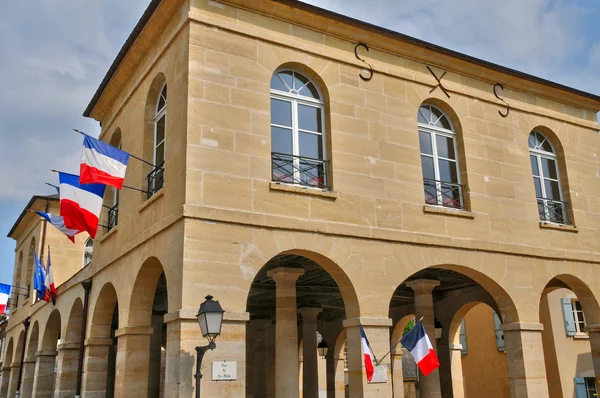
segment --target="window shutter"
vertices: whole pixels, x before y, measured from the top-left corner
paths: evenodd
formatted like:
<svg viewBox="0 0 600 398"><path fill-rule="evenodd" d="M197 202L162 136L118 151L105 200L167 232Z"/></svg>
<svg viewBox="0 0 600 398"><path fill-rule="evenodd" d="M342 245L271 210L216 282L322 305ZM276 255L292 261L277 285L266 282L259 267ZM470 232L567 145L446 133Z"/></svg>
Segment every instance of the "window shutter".
<svg viewBox="0 0 600 398"><path fill-rule="evenodd" d="M565 328L567 336L575 336L576 332L575 323L573 313L571 300L567 298L561 299L564 320Z"/></svg>
<svg viewBox="0 0 600 398"><path fill-rule="evenodd" d="M459 335L460 341L461 346L462 344L461 354L465 356L468 352L466 336L466 327L464 319L463 320L461 324Z"/></svg>
<svg viewBox="0 0 600 398"><path fill-rule="evenodd" d="M493 311L494 324L496 339L496 343L498 351L505 351L504 333L502 329L501 330L501 325L502 323L499 317L496 313L497 312Z"/></svg>
<svg viewBox="0 0 600 398"><path fill-rule="evenodd" d="M587 398L587 393L584 378L580 377L576 377L575 379L574 377L575 391L575 397L578 398Z"/></svg>

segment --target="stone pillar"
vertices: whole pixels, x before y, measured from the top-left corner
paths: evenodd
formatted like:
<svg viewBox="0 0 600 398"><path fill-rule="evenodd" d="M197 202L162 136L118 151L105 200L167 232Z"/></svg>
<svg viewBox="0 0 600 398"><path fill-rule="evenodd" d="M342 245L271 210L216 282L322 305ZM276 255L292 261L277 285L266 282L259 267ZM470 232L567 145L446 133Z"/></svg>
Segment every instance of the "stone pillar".
<svg viewBox="0 0 600 398"><path fill-rule="evenodd" d="M36 352L35 371L35 379L32 385L35 397L51 398L53 396L55 375L54 373L56 356L59 353L55 350L44 350ZM24 396L32 396L30 395L21 395ZM26 393L24 389L22 393Z"/></svg>
<svg viewBox="0 0 600 398"><path fill-rule="evenodd" d="M437 353L437 345L435 335L435 319L434 306L432 294L432 290L441 283L436 280L430 280L422 279L407 282L406 286L410 288L414 291L414 296L415 316L418 321L423 316L422 323L426 331L434 349ZM439 367L426 377L421 375L420 380L420 393L421 398L441 398L441 391Z"/></svg>
<svg viewBox="0 0 600 398"><path fill-rule="evenodd" d="M303 324L302 334L303 332L303 398L318 398L319 389L318 380L318 367L317 336L317 315L322 312L322 308L303 308L298 311L302 316Z"/></svg>
<svg viewBox="0 0 600 398"><path fill-rule="evenodd" d="M34 381L37 373L36 360L35 358L27 358L23 363L23 371L21 387L20 392L20 397L30 397L32 396Z"/></svg>
<svg viewBox="0 0 600 398"><path fill-rule="evenodd" d="M271 319L257 319L252 321L254 333L253 337L254 341L253 352L254 350L253 361L253 396L257 398L262 397L267 397L267 350L267 346L266 342L267 338L267 329L271 323Z"/></svg>
<svg viewBox="0 0 600 398"><path fill-rule="evenodd" d="M58 351L56 369L57 367L56 376L55 391L54 398L66 398L75 396L77 381L77 376L79 353L79 343L75 342L70 343L63 343L58 346Z"/></svg>
<svg viewBox="0 0 600 398"><path fill-rule="evenodd" d="M504 332L506 360L507 360L510 394L511 398L535 398L548 396L548 388L545 369L542 340L542 335L543 325L539 323L512 323L501 325Z"/></svg>
<svg viewBox="0 0 600 398"><path fill-rule="evenodd" d="M84 368L82 384L82 396L89 398L98 398L106 396L106 392L108 372L109 351L113 343L112 339L86 339L85 342Z"/></svg>
<svg viewBox="0 0 600 398"><path fill-rule="evenodd" d="M299 365L297 326L296 282L299 277L304 274L304 270L300 268L290 268L280 267L275 269L268 271L267 275L275 280L276 284L276 362L275 376L276 390L275 398L299 398Z"/></svg>
<svg viewBox="0 0 600 398"><path fill-rule="evenodd" d="M276 330L275 323L271 319L271 323L267 325L266 331L267 339L267 373L268 377L267 384L267 397L274 397L276 390L276 382L275 378L276 372Z"/></svg>
<svg viewBox="0 0 600 398"><path fill-rule="evenodd" d="M150 361L150 343L151 337L154 331L152 327L137 327L133 326L120 328L114 332L117 339L117 346L115 384L115 397L118 398L124 397L143 396L148 396L148 384Z"/></svg>
<svg viewBox="0 0 600 398"><path fill-rule="evenodd" d="M461 355L462 345L460 344L456 344L450 343L448 349L449 347L450 367L450 372L452 380L452 394L453 398L465 398L464 382L463 378L462 363L462 353Z"/></svg>
<svg viewBox="0 0 600 398"><path fill-rule="evenodd" d="M328 398L345 398L344 369L344 364L343 349L339 356L335 356L334 347L329 347L329 351L326 357L327 365L327 376L328 392L327 394Z"/></svg>
<svg viewBox="0 0 600 398"><path fill-rule="evenodd" d="M162 315L153 315L151 321L151 326L153 330L150 341L150 358L148 384L148 397L153 398L160 398L161 367L162 339L162 329L164 321Z"/></svg>
<svg viewBox="0 0 600 398"><path fill-rule="evenodd" d="M8 394L9 384L10 379L11 367L9 366L3 366L1 372L2 377L0 387L0 397L3 398L7 398Z"/></svg>
<svg viewBox="0 0 600 398"><path fill-rule="evenodd" d="M391 360L389 355L378 365L387 367L387 382L381 383L368 383L366 380L366 371L364 368L364 361L360 329L361 324L369 342L374 355L378 358L382 358L390 349L390 327L392 324L392 320L388 318L354 318L343 321L343 325L346 329L348 354L348 364L349 388L350 398L375 398L388 397L392 396L391 367Z"/></svg>
<svg viewBox="0 0 600 398"><path fill-rule="evenodd" d="M394 398L404 398L404 392L403 369L402 358L403 354L402 345L398 344L391 352L392 368L393 386Z"/></svg>
<svg viewBox="0 0 600 398"><path fill-rule="evenodd" d="M8 393L8 397L14 397L16 392L18 381L20 366L20 361L18 362L13 362L10 366L11 370L10 371L10 377Z"/></svg>
<svg viewBox="0 0 600 398"><path fill-rule="evenodd" d="M594 369L595 374L596 386L597 390L600 390L600 324L591 324L586 326L585 331L588 332L591 349L592 358Z"/></svg>

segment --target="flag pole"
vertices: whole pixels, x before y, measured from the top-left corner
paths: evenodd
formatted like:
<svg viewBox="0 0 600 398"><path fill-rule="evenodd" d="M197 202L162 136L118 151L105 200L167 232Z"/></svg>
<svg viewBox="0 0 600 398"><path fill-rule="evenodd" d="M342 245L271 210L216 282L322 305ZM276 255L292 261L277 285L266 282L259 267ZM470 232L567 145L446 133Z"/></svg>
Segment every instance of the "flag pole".
<svg viewBox="0 0 600 398"><path fill-rule="evenodd" d="M157 166L145 160L130 153L128 153L131 157L149 165L153 167L154 169ZM72 130L82 135L86 136L87 134L77 129L74 129Z"/></svg>
<svg viewBox="0 0 600 398"><path fill-rule="evenodd" d="M402 339L400 339L397 343L393 345L389 351L382 357L380 361L375 364L378 365L396 348L398 344L400 344ZM418 323L422 321L424 317L423 315L417 322Z"/></svg>
<svg viewBox="0 0 600 398"><path fill-rule="evenodd" d="M130 187L132 186L122 185L122 188L125 188L148 194L148 191L143 190L138 188ZM59 173L59 171L54 169L50 170L50 171L55 173ZM104 206L102 207L107 207L107 206L102 205ZM111 209L110 208L110 207L107 208ZM49 183L48 185L50 185Z"/></svg>

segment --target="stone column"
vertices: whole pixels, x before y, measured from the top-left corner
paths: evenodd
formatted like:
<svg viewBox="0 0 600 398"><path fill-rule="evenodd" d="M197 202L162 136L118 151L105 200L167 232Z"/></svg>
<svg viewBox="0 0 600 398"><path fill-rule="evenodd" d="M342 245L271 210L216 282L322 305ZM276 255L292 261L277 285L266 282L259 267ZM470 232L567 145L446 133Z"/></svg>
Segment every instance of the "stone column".
<svg viewBox="0 0 600 398"><path fill-rule="evenodd" d="M35 378L33 385L34 397L40 397L49 398L53 396L55 375L54 373L56 357L58 353L56 350L44 350L36 352L35 373ZM29 395L21 395L24 396L31 396ZM24 394L25 390L23 390Z"/></svg>
<svg viewBox="0 0 600 398"><path fill-rule="evenodd" d="M450 372L452 380L452 393L453 398L464 398L465 396L464 384L462 368L462 353L461 355L462 345L460 344L456 344L450 343L448 349L449 347L450 367Z"/></svg>
<svg viewBox="0 0 600 398"><path fill-rule="evenodd" d="M77 380L77 376L79 353L79 343L75 342L70 343L63 343L58 346L57 365L55 389L55 393L54 398L66 398L75 396Z"/></svg>
<svg viewBox="0 0 600 398"><path fill-rule="evenodd" d="M267 350L267 346L266 342L267 338L267 329L271 323L271 319L257 319L252 321L254 329L253 364L253 396L257 398L260 397L267 397Z"/></svg>
<svg viewBox="0 0 600 398"><path fill-rule="evenodd" d="M299 360L298 349L297 322L296 287L296 281L305 271L301 268L290 268L281 267L268 271L267 275L275 280L276 284L276 362L275 375L276 391L275 398L299 398L299 380L298 376L299 370L298 364Z"/></svg>
<svg viewBox="0 0 600 398"><path fill-rule="evenodd" d="M148 383L148 397L155 398L160 398L161 367L162 339L162 329L164 321L162 315L153 315L151 321L151 326L153 330L150 341L150 354L149 352L150 359Z"/></svg>
<svg viewBox="0 0 600 398"><path fill-rule="evenodd" d="M378 383L368 383L366 380L366 372L364 365L360 328L361 324L376 358L381 358L390 350L390 327L392 324L392 320L388 318L354 318L343 321L343 325L346 329L348 354L348 367L350 398L373 398L392 397L391 368L391 360L389 355L379 364L387 368L386 382Z"/></svg>
<svg viewBox="0 0 600 398"><path fill-rule="evenodd" d="M10 366L3 366L2 369L2 378L0 388L0 397L3 398L7 398L10 378L11 369Z"/></svg>
<svg viewBox="0 0 600 398"><path fill-rule="evenodd" d="M317 315L322 312L322 308L301 308L298 312L302 315L303 325L302 334L303 332L303 398L318 398L319 387L318 384L318 367L317 336Z"/></svg>
<svg viewBox="0 0 600 398"><path fill-rule="evenodd" d="M267 385L267 397L274 397L276 390L276 381L275 377L276 373L276 329L275 324L273 320L271 320L271 323L267 325L266 331L267 339L267 372L268 376Z"/></svg>
<svg viewBox="0 0 600 398"><path fill-rule="evenodd" d="M402 345L398 344L391 352L392 367L393 371L392 374L393 380L393 384L394 398L404 398L404 392L403 369L402 358L403 354Z"/></svg>
<svg viewBox="0 0 600 398"><path fill-rule="evenodd" d="M85 342L84 368L82 384L82 396L89 398L98 398L106 396L108 372L109 350L113 343L112 339L86 339Z"/></svg>
<svg viewBox="0 0 600 398"><path fill-rule="evenodd" d="M546 376L542 340L542 335L543 325L539 323L527 323L521 322L519 323L502 324L502 330L504 331L506 360L507 360L510 394L511 398L530 398L547 397L549 393Z"/></svg>
<svg viewBox="0 0 600 398"><path fill-rule="evenodd" d="M422 323L426 331L434 349L437 353L437 347L435 335L435 325L434 321L435 317L432 293L433 289L441 283L436 280L428 280L422 279L407 282L406 286L412 289L414 293L415 316L417 320L423 317ZM426 377L421 375L420 380L420 393L421 398L441 398L441 391L439 367Z"/></svg>
<svg viewBox="0 0 600 398"><path fill-rule="evenodd" d="M117 346L115 384L115 398L123 397L144 396L148 396L148 385L150 361L150 343L151 337L154 331L152 327L138 327L134 326L120 328L114 332L117 339Z"/></svg>
<svg viewBox="0 0 600 398"><path fill-rule="evenodd" d="M20 397L28 397L32 396L34 381L36 377L37 371L36 362L36 358L27 358L23 363L23 371L21 387L20 392Z"/></svg>
<svg viewBox="0 0 600 398"><path fill-rule="evenodd" d="M600 324L591 324L586 326L585 331L588 332L591 349L592 358L595 374L596 386L597 390L600 390Z"/></svg>
<svg viewBox="0 0 600 398"><path fill-rule="evenodd" d="M335 356L334 347L329 347L329 351L326 357L327 365L328 398L345 398L344 369L344 361L343 352L341 352L339 356Z"/></svg>
<svg viewBox="0 0 600 398"><path fill-rule="evenodd" d="M14 397L14 396L16 392L19 374L20 366L20 361L18 362L13 362L10 366L11 370L10 371L10 377L8 393L8 397Z"/></svg>

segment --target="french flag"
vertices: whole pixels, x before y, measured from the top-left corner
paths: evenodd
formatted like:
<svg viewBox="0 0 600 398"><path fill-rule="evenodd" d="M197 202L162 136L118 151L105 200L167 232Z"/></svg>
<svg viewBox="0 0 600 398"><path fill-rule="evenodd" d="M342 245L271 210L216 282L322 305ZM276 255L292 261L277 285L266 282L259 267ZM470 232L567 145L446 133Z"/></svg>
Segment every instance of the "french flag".
<svg viewBox="0 0 600 398"><path fill-rule="evenodd" d="M10 294L11 290L11 286L6 284L0 284L0 314L5 314L6 312L6 308Z"/></svg>
<svg viewBox="0 0 600 398"><path fill-rule="evenodd" d="M374 357L370 348L366 335L362 326L360 326L361 340L363 353L366 371L367 379L370 382L372 379L374 372Z"/></svg>
<svg viewBox="0 0 600 398"><path fill-rule="evenodd" d="M59 171L60 205L60 214L63 218L66 228L73 230L80 230L87 231L92 238L95 238L97 230L102 207L102 203L106 185L102 184L80 184L79 180L79 176L65 173Z"/></svg>
<svg viewBox="0 0 600 398"><path fill-rule="evenodd" d="M39 215L56 228L61 232L65 234L74 244L76 239L74 239L75 235L84 231L77 229L71 229L67 228L65 224L64 217L51 214L39 211L34 212Z"/></svg>
<svg viewBox="0 0 600 398"><path fill-rule="evenodd" d="M48 293L49 291L50 298L55 305L56 301L57 292L55 287L52 269L51 263L50 250L50 246L48 246L48 261L46 269L46 272L44 284Z"/></svg>
<svg viewBox="0 0 600 398"><path fill-rule="evenodd" d="M410 352L424 376L428 376L431 372L440 366L440 364L436 353L420 320L401 340L402 345Z"/></svg>
<svg viewBox="0 0 600 398"><path fill-rule="evenodd" d="M84 139L80 167L80 175L79 180L80 184L87 184L98 183L112 186L118 189L122 188L130 155L128 153L87 135L84 135Z"/></svg>

